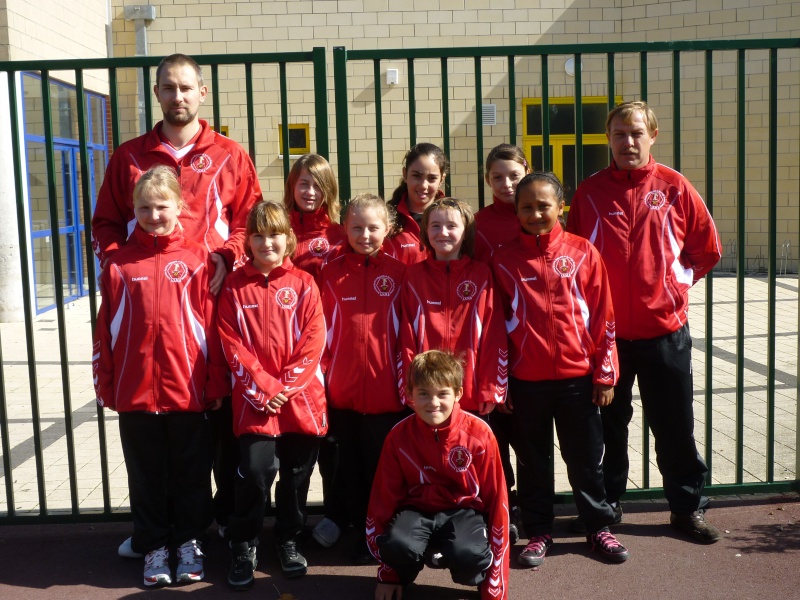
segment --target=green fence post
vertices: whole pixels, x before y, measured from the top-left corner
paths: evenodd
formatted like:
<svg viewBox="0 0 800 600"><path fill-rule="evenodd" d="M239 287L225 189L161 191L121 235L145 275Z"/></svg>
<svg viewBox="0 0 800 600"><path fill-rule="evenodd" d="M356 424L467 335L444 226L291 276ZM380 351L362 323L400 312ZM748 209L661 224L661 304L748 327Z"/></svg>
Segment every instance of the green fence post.
<svg viewBox="0 0 800 600"><path fill-rule="evenodd" d="M509 143L513 145L517 145L516 100L515 56L510 54L507 58L508 62L508 74L509 112Z"/></svg>
<svg viewBox="0 0 800 600"><path fill-rule="evenodd" d="M342 46L333 47L335 92L336 129L337 145L338 179L340 197L351 198L349 134L347 83L347 49Z"/></svg>
<svg viewBox="0 0 800 600"><path fill-rule="evenodd" d="M485 195L483 175L483 123L482 106L483 102L482 89L482 81L481 56L474 56L475 82L475 107L477 167L478 203L479 209L484 207L485 201Z"/></svg>
<svg viewBox="0 0 800 600"><path fill-rule="evenodd" d="M714 362L713 327L713 289L714 271L712 270L706 275L705 283L705 375L705 459L708 469L706 484L711 484L713 469L713 366ZM705 106L706 120L705 135L706 153L705 166L706 188L705 199L709 212L713 215L714 179L714 136L713 123L714 119L713 88L713 56L711 50L706 50L705 55Z"/></svg>
<svg viewBox="0 0 800 600"><path fill-rule="evenodd" d="M736 345L737 349L736 364L736 416L735 483L739 484L743 483L743 442L744 420L744 316L746 253L745 243L746 231L746 158L745 150L746 134L746 95L745 50L739 49L737 59L737 218L737 302Z"/></svg>
<svg viewBox="0 0 800 600"><path fill-rule="evenodd" d="M315 120L316 152L327 160L330 160L328 112L327 82L326 59L326 49L323 47L314 47L312 51L312 55L314 74Z"/></svg>
<svg viewBox="0 0 800 600"><path fill-rule="evenodd" d="M441 82L442 105L443 123L442 127L443 145L443 150L449 161L451 149L450 138L449 92L449 84L448 61L447 57L441 57ZM447 196L451 196L451 177L445 178L445 192Z"/></svg>
<svg viewBox="0 0 800 600"><path fill-rule="evenodd" d="M381 198L385 198L384 164L383 131L382 108L381 85L381 76L380 59L373 60L373 76L375 111L375 126L376 156L378 183L378 194Z"/></svg>
<svg viewBox="0 0 800 600"><path fill-rule="evenodd" d="M290 146L288 116L288 101L287 86L286 63L282 60L279 64L279 79L280 97L281 119L281 128L282 146L281 148L284 182L288 177L290 166Z"/></svg>
<svg viewBox="0 0 800 600"><path fill-rule="evenodd" d="M767 334L769 340L776 340L776 306L777 298L776 263L777 241L777 130L778 110L777 106L778 84L777 76L778 50L772 47L769 52L769 114L768 201L768 311ZM766 478L768 482L774 482L775 444L775 360L776 356L775 343L767 343L767 416L766 455L767 463Z"/></svg>

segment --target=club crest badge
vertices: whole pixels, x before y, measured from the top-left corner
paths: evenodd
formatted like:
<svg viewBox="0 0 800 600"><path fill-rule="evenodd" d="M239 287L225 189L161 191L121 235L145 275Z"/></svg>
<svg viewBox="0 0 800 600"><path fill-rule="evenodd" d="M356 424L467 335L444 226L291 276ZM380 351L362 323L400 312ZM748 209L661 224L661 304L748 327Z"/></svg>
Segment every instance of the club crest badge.
<svg viewBox="0 0 800 600"><path fill-rule="evenodd" d="M391 277L384 275L375 278L373 286L376 292L381 296L388 296L392 294L395 288L395 282Z"/></svg>
<svg viewBox="0 0 800 600"><path fill-rule="evenodd" d="M296 291L289 287L285 287L278 290L275 297L278 306L283 309L292 309L297 304L298 298Z"/></svg>
<svg viewBox="0 0 800 600"><path fill-rule="evenodd" d="M177 283L180 282L186 278L188 274L188 268L183 261L173 261L166 265L164 272L169 281Z"/></svg>
<svg viewBox="0 0 800 600"><path fill-rule="evenodd" d="M211 158L206 154L198 154L193 157L190 162L191 168L196 172L201 173L206 171L211 168L212 164Z"/></svg>
<svg viewBox="0 0 800 600"><path fill-rule="evenodd" d="M653 190L645 195L644 203L647 207L652 210L657 210L666 204L666 196L663 191L659 190Z"/></svg>
<svg viewBox="0 0 800 600"><path fill-rule="evenodd" d="M465 447L460 445L452 448L449 453L448 458L448 463L455 471L460 472L466 471L472 463L472 456L469 450Z"/></svg>
<svg viewBox="0 0 800 600"><path fill-rule="evenodd" d="M553 261L553 269L560 277L565 278L572 276L577 268L575 262L570 256L560 256Z"/></svg>
<svg viewBox="0 0 800 600"><path fill-rule="evenodd" d="M316 257L322 257L326 256L330 249L330 245L327 239L320 237L312 239L309 243L309 250L312 255Z"/></svg>
<svg viewBox="0 0 800 600"><path fill-rule="evenodd" d="M469 280L465 280L458 284L456 291L459 298L464 301L468 301L474 298L478 289L476 284Z"/></svg>

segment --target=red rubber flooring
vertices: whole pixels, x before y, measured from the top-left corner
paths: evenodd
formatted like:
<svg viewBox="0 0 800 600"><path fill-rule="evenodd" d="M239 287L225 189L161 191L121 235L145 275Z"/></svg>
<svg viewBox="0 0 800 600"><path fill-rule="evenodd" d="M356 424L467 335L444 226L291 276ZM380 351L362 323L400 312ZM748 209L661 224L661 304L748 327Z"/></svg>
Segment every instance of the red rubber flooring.
<svg viewBox="0 0 800 600"><path fill-rule="evenodd" d="M713 508L706 516L724 533L721 541L711 546L697 545L671 529L665 503L624 503L624 521L612 530L631 552L631 560L621 565L610 565L589 553L583 537L568 533L568 521L572 506L559 506L553 546L543 566L537 569L518 567L516 557L525 544L522 540L511 551L510 599L668 599L691 600L787 599L800 598L800 495L790 495L713 499ZM0 600L47 600L133 598L191 593L195 599L231 597L237 595L227 587L228 550L214 532L207 547L206 580L197 584L152 590L142 586L142 560L121 559L116 553L117 546L130 532L129 522L94 525L7 526L0 528ZM373 597L375 566L358 567L347 564L351 532L330 550L323 550L309 540L303 547L310 566L306 577L288 581L281 574L272 551L271 521L267 521L262 537L256 583L252 589L239 595L266 600L310 600L369 599ZM405 597L411 600L439 600L478 599L478 592L451 584L448 572L425 569Z"/></svg>

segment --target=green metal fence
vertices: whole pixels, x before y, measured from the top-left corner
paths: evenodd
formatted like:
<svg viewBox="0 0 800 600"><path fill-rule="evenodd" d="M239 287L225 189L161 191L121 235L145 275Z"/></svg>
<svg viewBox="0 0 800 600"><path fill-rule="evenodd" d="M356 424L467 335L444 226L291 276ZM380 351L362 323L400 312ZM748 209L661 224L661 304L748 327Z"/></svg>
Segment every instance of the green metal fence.
<svg viewBox="0 0 800 600"><path fill-rule="evenodd" d="M705 313L692 318L704 322L704 378L695 382L702 399L703 444L710 469L707 491L715 494L800 490L797 474L797 313L790 333L777 332L778 291L787 285L793 289L791 302L797 303L797 285L779 280L777 272L778 193L789 185L796 200L798 189L797 167L778 178L779 142L787 136L797 148L799 118L793 117L789 127L778 127L787 102L793 115L800 113L796 82L799 39L593 45L384 50L315 49L307 53L196 56L199 64L210 67L214 125L221 123L220 67L243 65L248 149L257 167L261 159L256 138L257 103L253 79L253 65L278 65L284 177L290 166L288 125L290 118L288 64L308 64L313 70L316 150L337 166L342 199L352 196L351 164L354 90L348 83L355 64L366 64L371 68L374 90L374 178L379 193L385 196L386 160L382 73L382 63L393 60L407 66L407 146L418 142L417 73L422 63L438 65L439 117L440 144L449 156L454 153L451 67L455 61L468 62L474 101L473 161L466 166L479 207L484 205L483 164L490 137L517 144L527 134L521 128L520 102L535 89L541 104L541 146L546 149L552 144L550 109L553 57L574 58L575 156L576 182L585 175L583 104L586 86L602 90L609 108L624 87L626 99L671 96L669 115L658 114L671 124L671 167L696 170L703 183L705 199L717 219L718 165L714 161L720 147L729 144L716 120L734 113L736 230L734 279L709 275L703 285ZM0 64L0 71L8 74L11 134L14 153L14 178L25 312L24 333L25 360L4 359L0 377L0 438L2 445L6 511L0 510L0 523L108 520L127 518L127 513L112 504L107 436L103 411L96 410L96 440L102 503L86 504L79 499L78 484L84 469L77 459L73 420L74 378L69 369L82 361L70 362L61 272L55 268L58 361L63 412L55 418L63 420L67 466L68 508L50 509L44 457L38 374L44 364L37 356L27 240L24 148L17 125L20 119L14 74L25 71L41 72L51 227L54 233L52 264L60 266L53 143L49 82L51 72L73 72L78 97L83 98L85 72L107 72L113 148L121 142L119 73L127 68L140 71L145 91L151 87L150 74L159 57L99 60L39 61ZM766 286L766 313L762 336L766 342L763 375L765 427L763 443L754 448L748 437L752 386L745 372L758 371L747 347L746 286L755 281L747 277L747 236L752 226L748 211L753 195L747 148L753 89L762 101L766 135L766 186L767 273L758 283ZM19 446L11 447L7 382L12 364L26 368L30 395L30 435L38 496L35 509L17 512L15 501L14 453ZM721 347L734 346L733 439L732 475L721 481L715 461L715 424L719 419L718 357ZM509 116L500 133L485 137L481 107L485 98L483 65L498 60L505 64L503 96ZM702 107L702 163L688 165L685 138L698 132L682 130L689 86L702 88L702 100L691 105L692 110ZM662 492L651 483L651 444L645 423L641 422L642 440L630 447L641 455L641 479L629 493L629 497L656 497ZM783 480L776 472L776 392L791 398L781 414L780 427L794 431L781 434L781 445L793 446L791 477ZM715 334L722 304L715 293L723 285L735 292L734 342ZM93 203L88 186L85 113L79 101L83 220L89 224ZM776 379L776 350L784 335L792 343L780 347L794 355L794 372ZM87 260L91 290L85 335L92 336L96 311L94 260ZM748 71L754 61L766 64L767 85L759 85ZM721 100L720 77L733 78L734 101ZM594 59L606 65L601 82L593 71L580 69L583 61ZM333 63L334 99L328 103L326 61ZM329 152L329 113L335 116L336 152ZM144 94L145 121L149 129L153 121L151 95ZM763 457L763 467L753 468L746 458L748 452ZM790 79L788 97L778 98L782 79ZM702 70L689 81L683 74L689 64ZM542 168L551 169L551 156L544 150ZM90 252L90 233L87 226L84 247ZM654 79L654 62L662 75ZM88 361L83 362L87 377L91 370ZM800 216L790 225L796 230Z"/></svg>

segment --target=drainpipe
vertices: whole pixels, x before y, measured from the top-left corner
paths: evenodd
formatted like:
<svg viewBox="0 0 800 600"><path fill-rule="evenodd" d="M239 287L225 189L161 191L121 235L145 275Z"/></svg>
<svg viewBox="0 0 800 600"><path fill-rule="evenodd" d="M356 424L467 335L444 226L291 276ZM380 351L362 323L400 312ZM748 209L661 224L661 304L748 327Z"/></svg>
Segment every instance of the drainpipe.
<svg viewBox="0 0 800 600"><path fill-rule="evenodd" d="M132 5L124 7L124 19L127 21L133 21L135 28L136 49L135 56L148 56L147 45L146 27L147 23L156 19L156 10L155 6L147 5ZM143 76L141 70L137 70L137 107L139 119L139 133L142 134L147 130L147 124L145 120L145 99L150 90L144 90Z"/></svg>

